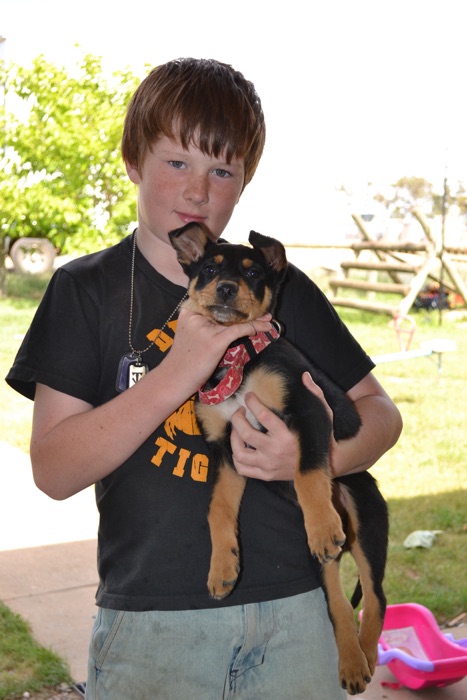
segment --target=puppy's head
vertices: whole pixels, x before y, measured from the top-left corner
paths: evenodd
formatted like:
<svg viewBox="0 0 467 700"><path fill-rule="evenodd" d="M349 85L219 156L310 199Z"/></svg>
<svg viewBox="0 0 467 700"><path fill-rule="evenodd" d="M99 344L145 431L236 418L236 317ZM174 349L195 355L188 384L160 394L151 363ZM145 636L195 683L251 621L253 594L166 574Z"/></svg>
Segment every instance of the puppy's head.
<svg viewBox="0 0 467 700"><path fill-rule="evenodd" d="M276 240L251 231L249 238L251 246L237 245L214 241L206 227L193 221L181 228L169 233L170 242L176 251L178 260L189 279L187 307L207 316L224 325L230 325L237 322L253 320L273 310L279 287L288 266L284 246Z"/></svg>

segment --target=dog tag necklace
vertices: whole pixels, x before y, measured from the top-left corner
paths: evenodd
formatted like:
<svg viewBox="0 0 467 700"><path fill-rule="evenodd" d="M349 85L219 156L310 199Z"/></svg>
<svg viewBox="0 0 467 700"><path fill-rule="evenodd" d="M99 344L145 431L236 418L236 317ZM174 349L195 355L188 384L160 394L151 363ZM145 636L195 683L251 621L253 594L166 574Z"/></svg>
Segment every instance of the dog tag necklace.
<svg viewBox="0 0 467 700"><path fill-rule="evenodd" d="M187 297L187 293L183 296L164 323L153 340L143 350L138 350L134 348L132 340L134 300L135 267L136 253L136 230L132 238L132 249L129 316L128 337L130 352L123 355L119 363L117 375L116 388L119 393L132 386L142 379L147 373L149 369L148 365L142 361L142 355L148 351L156 342L168 324L172 319Z"/></svg>

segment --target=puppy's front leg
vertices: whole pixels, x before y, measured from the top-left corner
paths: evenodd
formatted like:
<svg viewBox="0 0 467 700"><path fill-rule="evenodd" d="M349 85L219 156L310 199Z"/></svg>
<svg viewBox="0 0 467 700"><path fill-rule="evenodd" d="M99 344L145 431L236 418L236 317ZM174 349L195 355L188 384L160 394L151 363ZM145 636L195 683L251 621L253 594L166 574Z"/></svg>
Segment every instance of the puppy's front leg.
<svg viewBox="0 0 467 700"><path fill-rule="evenodd" d="M238 514L247 479L240 475L223 461L219 467L219 471L212 495L208 516L212 547L210 569L208 579L208 588L210 596L215 599L222 599L231 593L237 580L240 568L240 556L238 540Z"/></svg>
<svg viewBox="0 0 467 700"><path fill-rule="evenodd" d="M303 512L305 528L311 553L323 564L331 559L335 559L340 553L345 540L345 534L342 528L342 521L332 503L332 497L331 480L326 470L320 466L304 472L297 468L294 482L297 498Z"/></svg>

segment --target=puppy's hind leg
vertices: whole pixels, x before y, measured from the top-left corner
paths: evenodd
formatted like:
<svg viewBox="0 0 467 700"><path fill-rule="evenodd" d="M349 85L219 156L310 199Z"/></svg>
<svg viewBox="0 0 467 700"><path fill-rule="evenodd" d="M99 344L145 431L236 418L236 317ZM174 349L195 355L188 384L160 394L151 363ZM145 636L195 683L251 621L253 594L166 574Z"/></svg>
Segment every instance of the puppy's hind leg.
<svg viewBox="0 0 467 700"><path fill-rule="evenodd" d="M388 509L373 477L367 471L339 479L341 491L346 494L346 507L351 527L355 535L350 538L350 550L358 568L360 588L356 589L351 601L354 608L359 604L358 589L363 595L363 606L359 637L360 646L365 654L372 674L374 673L378 655L378 642L383 626L386 602L383 586L387 554L389 525Z"/></svg>
<svg viewBox="0 0 467 700"><path fill-rule="evenodd" d="M362 693L371 679L372 672L365 655L361 648L353 609L343 590L339 570L340 558L323 565L322 578L330 616L334 629L339 658L339 674L342 687L351 695Z"/></svg>
<svg viewBox="0 0 467 700"><path fill-rule="evenodd" d="M360 583L363 594L363 606L359 638L361 647L367 657L371 672L374 674L378 655L378 642L382 631L386 607L386 599L382 584L384 575L385 557L385 545L382 544L376 556L371 557L372 552L365 548L366 543L359 540L351 550L358 567ZM373 530L374 538L377 542L379 533Z"/></svg>
<svg viewBox="0 0 467 700"><path fill-rule="evenodd" d="M237 580L240 569L240 556L238 540L238 514L247 479L241 476L232 468L223 462L219 467L218 476L213 491L208 516L212 547L210 569L208 577L208 588L210 596L215 599L222 599L231 593Z"/></svg>
<svg viewBox="0 0 467 700"><path fill-rule="evenodd" d="M377 578L358 542L352 550L352 554L358 566L360 582L363 593L363 606L359 637L360 645L368 661L372 676L374 674L378 656L378 642L382 631L386 606L386 600L381 583Z"/></svg>

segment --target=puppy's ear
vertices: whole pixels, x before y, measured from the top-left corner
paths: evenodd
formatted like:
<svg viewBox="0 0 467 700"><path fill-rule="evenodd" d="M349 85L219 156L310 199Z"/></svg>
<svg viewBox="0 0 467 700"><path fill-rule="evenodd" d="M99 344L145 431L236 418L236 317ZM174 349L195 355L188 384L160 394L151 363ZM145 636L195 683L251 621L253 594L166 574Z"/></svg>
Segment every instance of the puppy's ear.
<svg viewBox="0 0 467 700"><path fill-rule="evenodd" d="M207 245L213 239L208 229L203 225L195 222L191 222L181 228L169 232L169 240L176 251L178 260L182 266L189 266L203 256Z"/></svg>
<svg viewBox="0 0 467 700"><path fill-rule="evenodd" d="M285 249L281 242L271 237L265 236L252 230L249 235L249 241L252 246L260 250L266 259L269 266L276 272L280 273L284 272L287 266L287 261Z"/></svg>

